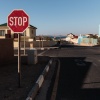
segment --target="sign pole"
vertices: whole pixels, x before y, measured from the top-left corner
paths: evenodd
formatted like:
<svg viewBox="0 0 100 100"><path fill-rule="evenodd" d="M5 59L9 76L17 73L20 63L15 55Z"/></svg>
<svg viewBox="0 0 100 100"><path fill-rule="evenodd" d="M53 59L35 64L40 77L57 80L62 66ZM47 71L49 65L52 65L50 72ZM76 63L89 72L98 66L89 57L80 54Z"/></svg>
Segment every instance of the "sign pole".
<svg viewBox="0 0 100 100"><path fill-rule="evenodd" d="M24 33L24 56L25 54L25 31Z"/></svg>
<svg viewBox="0 0 100 100"><path fill-rule="evenodd" d="M21 85L21 63L20 50L20 34L18 32L18 86L20 89Z"/></svg>
<svg viewBox="0 0 100 100"><path fill-rule="evenodd" d="M42 41L42 49L43 47L43 39Z"/></svg>
<svg viewBox="0 0 100 100"><path fill-rule="evenodd" d="M40 35L39 37L39 49L40 47Z"/></svg>
<svg viewBox="0 0 100 100"><path fill-rule="evenodd" d="M39 41L39 49L40 47L40 39Z"/></svg>
<svg viewBox="0 0 100 100"><path fill-rule="evenodd" d="M43 47L43 34L42 36L42 49Z"/></svg>

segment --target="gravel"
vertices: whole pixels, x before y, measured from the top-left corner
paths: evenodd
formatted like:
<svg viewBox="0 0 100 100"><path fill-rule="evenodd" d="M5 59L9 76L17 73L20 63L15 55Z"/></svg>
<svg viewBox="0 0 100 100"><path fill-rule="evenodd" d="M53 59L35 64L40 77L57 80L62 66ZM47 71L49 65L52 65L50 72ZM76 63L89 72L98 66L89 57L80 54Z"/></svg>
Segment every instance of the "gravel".
<svg viewBox="0 0 100 100"><path fill-rule="evenodd" d="M33 65L28 65L27 63L27 59L26 55L25 57L22 57L21 66L21 86L22 87L18 88L18 77L17 66L18 68L17 59L17 55L14 59L13 63L6 64L1 66L0 64L0 100L24 100L26 99L29 92L35 83L35 82L39 76L40 75L47 64L50 58L48 57L38 57L38 63Z"/></svg>

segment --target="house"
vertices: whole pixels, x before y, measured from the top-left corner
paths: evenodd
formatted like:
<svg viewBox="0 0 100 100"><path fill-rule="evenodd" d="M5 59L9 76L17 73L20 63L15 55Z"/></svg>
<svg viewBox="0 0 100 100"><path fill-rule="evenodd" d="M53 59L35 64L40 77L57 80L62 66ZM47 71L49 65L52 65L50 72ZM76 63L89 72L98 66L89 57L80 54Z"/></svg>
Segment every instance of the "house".
<svg viewBox="0 0 100 100"><path fill-rule="evenodd" d="M97 38L99 37L95 34L96 35L92 34L87 34L85 35L80 35L78 38L78 44L82 45L89 46L97 45L98 41Z"/></svg>
<svg viewBox="0 0 100 100"><path fill-rule="evenodd" d="M7 25L7 23L3 23L5 24L1 24L0 27L0 38L5 38L5 35L8 34L9 34L10 37L13 38L16 36L16 32L15 34ZM28 25L30 26L24 31L24 33L21 34L21 37L22 35L23 37L25 32L25 35L27 38L31 39L35 39L36 37L36 30L37 28L32 25Z"/></svg>
<svg viewBox="0 0 100 100"><path fill-rule="evenodd" d="M66 35L68 36L66 37L73 38L74 38L75 35L71 33L70 33Z"/></svg>
<svg viewBox="0 0 100 100"><path fill-rule="evenodd" d="M70 41L75 39L75 40L79 37L71 33L69 34L67 34L66 41Z"/></svg>

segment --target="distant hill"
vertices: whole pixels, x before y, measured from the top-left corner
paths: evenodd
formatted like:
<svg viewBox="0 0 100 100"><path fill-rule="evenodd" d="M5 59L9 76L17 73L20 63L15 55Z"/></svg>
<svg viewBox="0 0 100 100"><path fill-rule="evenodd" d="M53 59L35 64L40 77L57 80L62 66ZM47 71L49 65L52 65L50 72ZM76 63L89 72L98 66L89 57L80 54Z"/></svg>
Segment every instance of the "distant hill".
<svg viewBox="0 0 100 100"><path fill-rule="evenodd" d="M48 37L53 38L66 38L66 36L58 36L60 35L56 36L49 36L48 34Z"/></svg>
<svg viewBox="0 0 100 100"><path fill-rule="evenodd" d="M53 39L56 38L54 39L59 39L66 38L66 36L62 36L60 35L56 36L48 35L43 35L43 37L49 37Z"/></svg>

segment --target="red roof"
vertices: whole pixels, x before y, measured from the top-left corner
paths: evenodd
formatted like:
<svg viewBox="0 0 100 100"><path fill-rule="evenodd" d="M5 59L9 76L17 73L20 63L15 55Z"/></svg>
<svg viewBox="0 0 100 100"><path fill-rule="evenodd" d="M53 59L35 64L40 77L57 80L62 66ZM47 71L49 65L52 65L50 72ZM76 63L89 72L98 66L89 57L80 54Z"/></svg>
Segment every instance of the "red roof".
<svg viewBox="0 0 100 100"><path fill-rule="evenodd" d="M74 36L74 38L78 38L78 36Z"/></svg>

